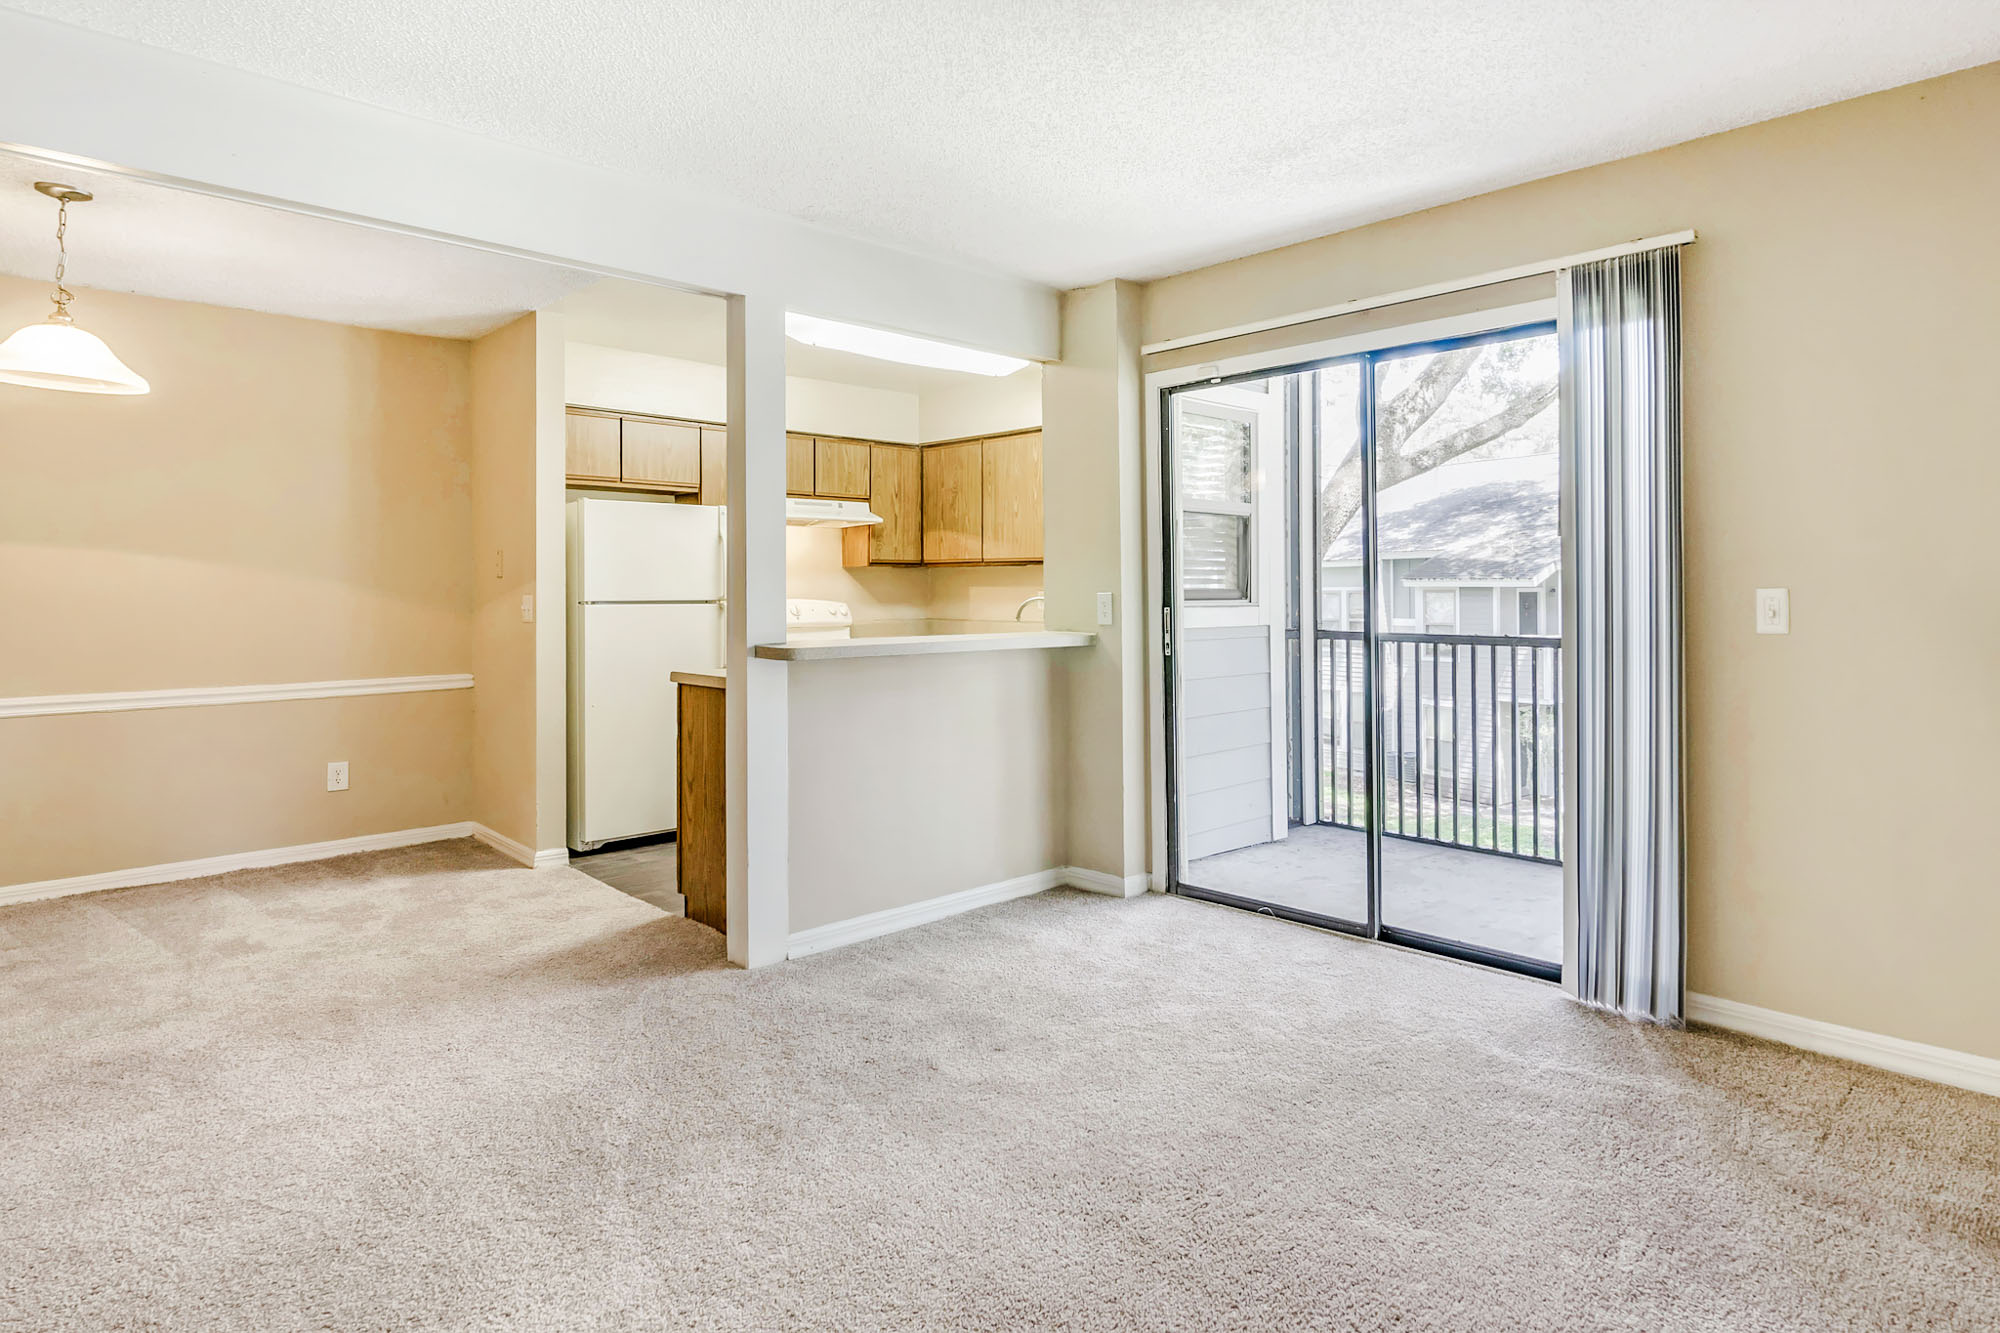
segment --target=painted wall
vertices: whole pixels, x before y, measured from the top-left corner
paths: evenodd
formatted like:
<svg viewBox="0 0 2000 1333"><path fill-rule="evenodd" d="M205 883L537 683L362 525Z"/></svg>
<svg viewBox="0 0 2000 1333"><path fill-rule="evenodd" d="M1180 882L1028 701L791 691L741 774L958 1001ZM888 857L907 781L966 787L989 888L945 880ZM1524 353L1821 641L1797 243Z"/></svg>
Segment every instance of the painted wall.
<svg viewBox="0 0 2000 1333"><path fill-rule="evenodd" d="M101 398L0 385L0 697L456 673L473 671L470 361L466 344L103 292L81 291L78 316L154 384L150 396ZM473 816L467 767L474 693L451 692L0 721L0 885L458 821ZM46 313L46 283L0 278L0 322L10 329ZM350 762L351 790L325 792L325 763Z"/></svg>
<svg viewBox="0 0 2000 1333"><path fill-rule="evenodd" d="M1042 424L1042 367L1036 363L1007 376L991 377L966 376L961 382L923 392L920 396L920 439L925 443L1035 428Z"/></svg>
<svg viewBox="0 0 2000 1333"><path fill-rule="evenodd" d="M1987 66L1160 281L1147 289L1146 338L1159 340L1694 226L1702 238L1684 253L1686 587L1689 775L1689 978L1692 990L1814 1019L1993 1057L2000 1056L1999 898L1989 860L1967 841L1990 824L1997 788L1989 759L2000 745L2000 617L1991 613L1992 507L2000 486L1993 422L2000 419L2000 253L1992 243L2000 196L1993 144L2000 117L2000 66ZM1791 588L1794 630L1787 638L1753 634L1753 590L1764 585Z"/></svg>
<svg viewBox="0 0 2000 1333"><path fill-rule="evenodd" d="M564 846L566 803L566 732L562 516L542 514L544 495L560 495L560 453L546 447L550 431L561 431L561 385L544 371L542 359L554 362L558 350L532 313L470 344L473 528L472 668L476 678L471 763L474 779L474 819L532 849ZM552 451L557 472L545 476ZM523 598L533 599L524 618Z"/></svg>
<svg viewBox="0 0 2000 1333"><path fill-rule="evenodd" d="M819 661L789 665L790 759L790 931L797 932L1063 865L1064 715L1061 655L1078 650L1031 651Z"/></svg>
<svg viewBox="0 0 2000 1333"><path fill-rule="evenodd" d="M1050 628L1097 632L1097 644L1065 654L1066 687L1072 728L1065 821L1068 864L1126 878L1146 871L1147 759L1142 418L1138 364L1140 291L1129 283L1108 283L1064 295L1062 311L1065 359L1044 369L1045 564ZM1095 621L1098 592L1113 593L1115 625L1100 628Z"/></svg>
<svg viewBox="0 0 2000 1333"><path fill-rule="evenodd" d="M568 401L578 405L720 422L726 419L726 368L718 365L573 342L565 347ZM919 437L919 398L915 394L788 375L786 385L788 430L915 444Z"/></svg>

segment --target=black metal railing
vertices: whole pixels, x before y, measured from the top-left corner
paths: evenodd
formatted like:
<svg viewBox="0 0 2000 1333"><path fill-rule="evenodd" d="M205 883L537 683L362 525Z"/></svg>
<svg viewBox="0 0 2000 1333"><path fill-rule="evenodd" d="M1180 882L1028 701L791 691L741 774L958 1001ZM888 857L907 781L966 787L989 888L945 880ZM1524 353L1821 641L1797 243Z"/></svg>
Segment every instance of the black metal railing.
<svg viewBox="0 0 2000 1333"><path fill-rule="evenodd" d="M1391 633L1377 636L1380 659L1374 687L1382 735L1382 828L1384 835L1559 864L1562 835L1561 763L1562 741L1560 639L1556 637ZM1369 787L1366 763L1366 634L1322 629L1318 634L1320 818L1325 822L1357 829L1366 827Z"/></svg>

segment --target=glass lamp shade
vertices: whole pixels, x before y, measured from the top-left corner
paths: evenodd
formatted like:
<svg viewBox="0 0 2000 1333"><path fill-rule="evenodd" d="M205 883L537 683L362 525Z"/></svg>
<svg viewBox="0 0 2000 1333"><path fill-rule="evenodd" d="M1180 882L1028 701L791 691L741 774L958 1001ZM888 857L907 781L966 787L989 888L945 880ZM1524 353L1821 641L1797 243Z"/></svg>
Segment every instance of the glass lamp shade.
<svg viewBox="0 0 2000 1333"><path fill-rule="evenodd" d="M119 360L101 339L65 321L53 319L21 328L0 345L0 382L72 392L125 395L149 394L150 384Z"/></svg>

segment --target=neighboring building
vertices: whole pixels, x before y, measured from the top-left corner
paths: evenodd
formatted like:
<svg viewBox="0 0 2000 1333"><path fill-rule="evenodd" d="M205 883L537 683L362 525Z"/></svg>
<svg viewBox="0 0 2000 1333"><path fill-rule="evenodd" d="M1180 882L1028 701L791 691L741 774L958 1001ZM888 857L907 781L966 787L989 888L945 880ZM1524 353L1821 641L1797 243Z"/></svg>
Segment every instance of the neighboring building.
<svg viewBox="0 0 2000 1333"><path fill-rule="evenodd" d="M1448 634L1552 636L1560 634L1560 565L1559 488L1556 455L1450 462L1381 492L1377 545L1387 580L1388 631ZM1322 628L1339 630L1362 629L1361 519L1357 514L1330 545L1321 570Z"/></svg>

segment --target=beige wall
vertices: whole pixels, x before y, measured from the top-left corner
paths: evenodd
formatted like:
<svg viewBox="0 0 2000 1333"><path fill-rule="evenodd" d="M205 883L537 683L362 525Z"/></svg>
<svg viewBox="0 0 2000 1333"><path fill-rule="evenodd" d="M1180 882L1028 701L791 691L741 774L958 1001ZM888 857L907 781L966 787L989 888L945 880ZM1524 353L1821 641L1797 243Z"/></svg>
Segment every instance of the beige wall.
<svg viewBox="0 0 2000 1333"><path fill-rule="evenodd" d="M1042 365L1032 364L1010 375L993 377L964 375L949 383L924 391L919 397L920 439L926 443L1034 428L1042 424Z"/></svg>
<svg viewBox="0 0 2000 1333"><path fill-rule="evenodd" d="M1125 878L1146 870L1146 695L1145 691L1142 432L1138 352L1139 290L1127 283L1111 283L1065 294L1062 308L1064 360L1047 368L1044 379L1045 544L1049 627L1097 632L1097 644L1064 655L1072 730L1065 829L1068 864ZM1095 621L1098 592L1114 593L1116 625L1101 629Z"/></svg>
<svg viewBox="0 0 2000 1333"><path fill-rule="evenodd" d="M1063 865L1063 690L1059 651L1029 651L803 662L789 666L790 926L793 933Z"/></svg>
<svg viewBox="0 0 2000 1333"><path fill-rule="evenodd" d="M523 620L521 598L536 595L536 316L527 315L471 344L472 505L473 527L472 669L476 680L471 756L476 821L531 848L538 846L536 624ZM546 612L561 619L560 598Z"/></svg>
<svg viewBox="0 0 2000 1333"><path fill-rule="evenodd" d="M87 290L76 304L81 320L154 384L147 397L100 397L0 386L0 697L454 673L472 670L468 365L466 344ZM160 711L0 720L0 885L468 819L470 691ZM46 312L46 284L0 278L0 321L10 329ZM325 763L349 760L352 789L326 793Z"/></svg>
<svg viewBox="0 0 2000 1333"><path fill-rule="evenodd" d="M1147 291L1146 339L1165 339L1691 226L1702 238L1685 252L1685 505L1689 779L1689 981L1694 991L1978 1055L2000 1057L2000 893L1980 835L1992 825L2000 735L2000 641L1992 510L1999 488L2000 251L1993 243L2000 202L2000 66L1987 66L1158 282ZM1794 629L1788 638L1753 634L1753 589L1790 587Z"/></svg>

